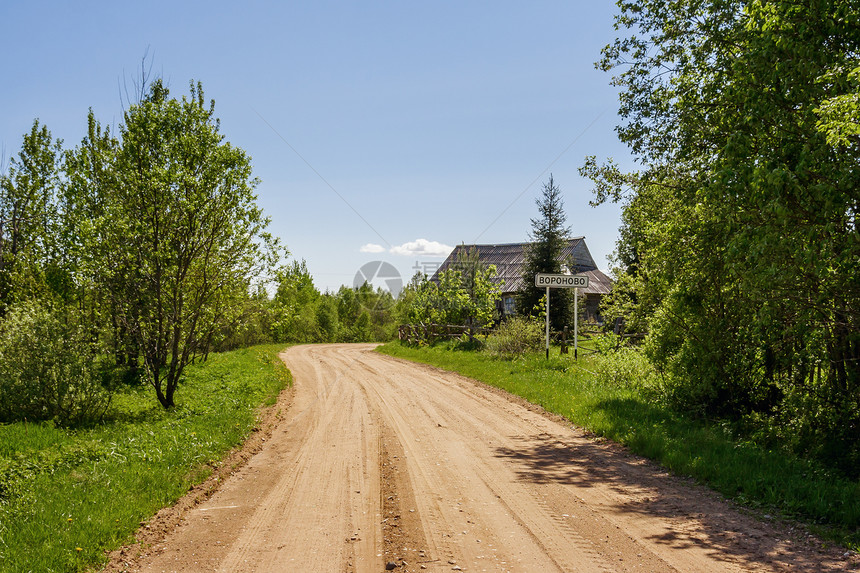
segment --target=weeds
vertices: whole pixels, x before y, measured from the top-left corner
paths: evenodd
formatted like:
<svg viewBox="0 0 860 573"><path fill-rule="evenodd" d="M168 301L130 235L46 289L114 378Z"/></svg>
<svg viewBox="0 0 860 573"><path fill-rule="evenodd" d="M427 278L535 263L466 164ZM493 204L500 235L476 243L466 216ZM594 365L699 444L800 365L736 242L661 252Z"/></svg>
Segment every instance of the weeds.
<svg viewBox="0 0 860 573"><path fill-rule="evenodd" d="M486 349L494 355L505 358L512 358L526 353L538 351L543 343L543 335L540 324L533 319L517 316L504 321L487 340Z"/></svg>

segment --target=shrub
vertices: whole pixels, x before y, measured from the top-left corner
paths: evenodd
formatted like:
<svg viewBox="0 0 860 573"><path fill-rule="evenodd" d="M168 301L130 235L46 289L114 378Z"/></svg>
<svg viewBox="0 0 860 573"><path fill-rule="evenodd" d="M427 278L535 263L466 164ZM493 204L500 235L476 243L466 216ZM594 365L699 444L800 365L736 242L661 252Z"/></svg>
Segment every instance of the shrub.
<svg viewBox="0 0 860 573"><path fill-rule="evenodd" d="M97 420L103 415L109 403L110 395L101 384L97 356L85 328L74 319L71 312L44 301L28 301L9 308L6 316L0 323L0 422L52 420L64 426Z"/></svg>
<svg viewBox="0 0 860 573"><path fill-rule="evenodd" d="M522 355L526 353L539 351L544 343L543 331L539 322L531 318L516 316L503 322L494 333L489 336L486 343L486 350L496 355L509 357Z"/></svg>
<svg viewBox="0 0 860 573"><path fill-rule="evenodd" d="M592 365L599 381L608 386L644 389L655 389L658 385L658 375L652 364L639 348L620 345L618 337L609 333L597 339L595 345L598 353L592 356Z"/></svg>

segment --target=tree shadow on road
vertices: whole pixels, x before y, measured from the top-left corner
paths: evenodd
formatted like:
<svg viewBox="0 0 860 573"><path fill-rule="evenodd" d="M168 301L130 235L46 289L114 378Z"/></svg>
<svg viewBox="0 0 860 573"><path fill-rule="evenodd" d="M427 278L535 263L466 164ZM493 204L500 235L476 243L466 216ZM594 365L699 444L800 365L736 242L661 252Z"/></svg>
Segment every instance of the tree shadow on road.
<svg viewBox="0 0 860 573"><path fill-rule="evenodd" d="M836 549L823 551L820 543L807 536L802 528L795 525L754 516L689 478L674 476L657 464L631 453L624 447L605 439L558 433L515 437L512 444L496 448L495 455L510 462L517 479L523 483L560 488L573 496L589 497L582 489L602 488L606 494L601 497L601 511L606 517L638 515L643 518L657 518L669 525L657 534L646 536L647 541L681 550L693 547L703 548L715 558L724 561L768 568L810 571L845 570L846 563ZM621 404L611 404L610 409L620 408Z"/></svg>

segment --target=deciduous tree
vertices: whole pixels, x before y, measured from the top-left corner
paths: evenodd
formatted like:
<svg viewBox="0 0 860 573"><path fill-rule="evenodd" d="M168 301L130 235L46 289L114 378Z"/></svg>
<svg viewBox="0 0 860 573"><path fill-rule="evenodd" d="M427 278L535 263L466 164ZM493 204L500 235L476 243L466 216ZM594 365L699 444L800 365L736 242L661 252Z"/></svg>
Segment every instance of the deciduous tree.
<svg viewBox="0 0 860 573"><path fill-rule="evenodd" d="M56 260L55 230L56 220L55 199L60 183L61 140L54 140L48 128L35 119L31 131L24 136L20 152L11 159L7 172L0 177L0 311L16 299L27 299L45 287L45 274Z"/></svg>
<svg viewBox="0 0 860 573"><path fill-rule="evenodd" d="M621 37L605 49L601 68L617 71L613 81L621 90L619 137L629 145L642 167L635 177L614 177L611 170L589 169L599 179L598 198L618 198L618 184L631 185L620 252L636 252L626 267L636 279L636 298L650 301L651 355L671 377L676 403L699 413L737 418L754 414L790 422L798 428L793 441L798 449L824 456L855 475L860 473L860 275L857 271L860 249L857 215L860 208L857 125L858 54L860 50L860 13L852 0L797 2L792 0L677 2L665 0L620 0L616 25Z"/></svg>
<svg viewBox="0 0 860 573"><path fill-rule="evenodd" d="M123 327L139 346L146 375L163 407L174 406L174 394L190 361L207 352L218 332L241 318L242 304L253 282L266 275L278 259L277 243L265 230L269 222L256 203L250 160L245 152L225 141L214 114L214 102L206 103L201 85L192 83L189 96L173 99L163 81L155 80L143 101L130 106L119 129L119 145L113 165L112 179L104 184L100 217L89 227L87 247L97 264L90 265L90 279L108 296Z"/></svg>

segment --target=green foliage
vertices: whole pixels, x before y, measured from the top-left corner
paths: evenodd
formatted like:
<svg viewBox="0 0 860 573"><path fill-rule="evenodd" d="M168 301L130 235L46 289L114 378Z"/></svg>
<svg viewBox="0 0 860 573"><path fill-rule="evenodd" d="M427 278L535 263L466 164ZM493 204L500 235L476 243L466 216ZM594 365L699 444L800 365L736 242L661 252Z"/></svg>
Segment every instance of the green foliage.
<svg viewBox="0 0 860 573"><path fill-rule="evenodd" d="M364 341L368 334L367 329L370 323L370 316L362 304L358 289L342 286L336 295L337 299L338 319L340 327L335 341L350 342Z"/></svg>
<svg viewBox="0 0 860 573"><path fill-rule="evenodd" d="M277 278L277 290L272 300L273 318L272 331L274 339L283 342L297 342L302 343L319 341L320 335L316 318L316 307L321 295L314 285L312 277L307 269L305 261L295 261L280 271Z"/></svg>
<svg viewBox="0 0 860 573"><path fill-rule="evenodd" d="M324 340L332 341L336 341L341 328L338 312L337 299L332 296L322 296L316 308L316 320L321 338Z"/></svg>
<svg viewBox="0 0 860 573"><path fill-rule="evenodd" d="M652 364L639 348L621 345L618 338L610 333L599 338L596 342L597 353L590 357L591 370L596 375L599 382L609 388L629 388L638 390L643 397L651 396L658 397L661 381Z"/></svg>
<svg viewBox="0 0 860 573"><path fill-rule="evenodd" d="M218 332L241 319L242 304L253 281L263 279L277 259L278 245L265 231L268 221L256 203L250 161L245 152L225 142L214 114L214 101L207 108L201 85L192 83L189 97L174 99L160 80L154 81L145 99L129 108L119 129L120 138L101 197L103 213L81 236L89 256L82 270L101 296L110 302L116 321L139 347L146 376L163 407L174 406L174 395L188 362L208 352Z"/></svg>
<svg viewBox="0 0 860 573"><path fill-rule="evenodd" d="M440 276L440 293L449 311L448 324L462 324L477 327L484 327L490 325L498 318L496 304L501 294L501 286L493 279L498 269L493 265L486 265L480 262L477 250L473 248L467 251L462 251L452 266Z"/></svg>
<svg viewBox="0 0 860 573"><path fill-rule="evenodd" d="M24 136L22 146L17 156L12 158L7 173L0 175L0 313L10 304L44 292L46 270L56 265L58 254L54 230L57 220L54 198L60 184L59 167L61 140L54 141L48 129L35 120L30 132Z"/></svg>
<svg viewBox="0 0 860 573"><path fill-rule="evenodd" d="M444 302L439 293L439 284L429 280L427 276L416 274L404 289L401 294L403 322L411 324L430 324L443 322L442 318L444 306Z"/></svg>
<svg viewBox="0 0 860 573"><path fill-rule="evenodd" d="M289 381L289 373L276 355L284 346L266 346L213 355L206 363L189 366L178 405L169 412L154 404L146 387L126 387L119 390L102 424L70 431L49 424L15 423L0 426L0 571L67 571L98 570L107 552L129 542L134 531L161 508L172 503L209 474L213 465L250 434L256 424L258 407L271 402Z"/></svg>
<svg viewBox="0 0 860 573"><path fill-rule="evenodd" d="M860 123L858 119L860 115L860 65L846 74L844 68L835 70L823 76L822 80L843 83L848 82L851 87L850 91L834 96L823 101L815 111L819 117L817 127L826 137L827 143L835 147L852 148L856 157L860 147Z"/></svg>
<svg viewBox="0 0 860 573"><path fill-rule="evenodd" d="M545 333L542 325L539 320L524 316L514 316L503 321L486 340L485 349L490 353L502 357L511 358L538 351L545 345Z"/></svg>
<svg viewBox="0 0 860 573"><path fill-rule="evenodd" d="M255 293L249 295L243 300L237 300L237 306L240 310L239 315L240 319L222 328L220 332L213 336L212 350L216 352L223 352L272 342L273 318L271 310L272 306L264 285L258 285Z"/></svg>
<svg viewBox="0 0 860 573"><path fill-rule="evenodd" d="M395 302L390 292L380 288L374 289L370 283L366 282L359 287L353 289L356 299L361 310L355 322L351 328L353 333L357 336L353 341L385 341L390 340L396 335L396 326L394 322L394 313ZM366 319L362 317L363 313L367 315ZM348 323L344 325L349 327Z"/></svg>
<svg viewBox="0 0 860 573"><path fill-rule="evenodd" d="M374 290L370 284L366 283L357 288L341 287L337 293L319 293L304 261L294 261L279 272L277 282L278 288L267 310L271 325L271 338L278 341L300 343L335 342L365 342L390 340L396 332L394 313L395 302L389 292L378 289Z"/></svg>
<svg viewBox="0 0 860 573"><path fill-rule="evenodd" d="M468 252L462 252L449 268L439 273L438 282L429 280L425 275L416 275L401 295L403 302L401 312L405 323L420 324L466 325L477 328L488 326L497 319L496 303L500 295L500 287L493 279L497 272L494 265L486 266L480 262L476 251L472 250Z"/></svg>
<svg viewBox="0 0 860 573"><path fill-rule="evenodd" d="M225 141L214 115L214 102L206 106L201 85L192 83L190 96L177 101L159 79L143 87L141 101L129 107L115 137L89 113L86 136L77 148L65 152L37 120L5 174L0 175L0 315L9 304L33 300L52 300L73 311L65 321L88 324L90 343L110 353L117 367L136 377L143 374L164 407L172 407L176 390L188 363L205 356L214 348L258 341L269 327L257 320L261 299L249 296L254 283L264 282L282 250L265 231L268 221L256 203L249 157Z"/></svg>
<svg viewBox="0 0 860 573"><path fill-rule="evenodd" d="M760 421L772 431L790 421L791 432L779 432L795 452L819 458L853 476L860 476L860 309L855 302L860 299L860 236L857 225L860 148L856 128L860 14L849 0L800 4L793 1L680 3L642 0L617 2L619 39L605 49L600 68L617 71L612 81L621 88L619 136L631 148L642 168L638 173L623 175L611 163L600 168L590 158L582 172L596 179L597 200L624 200L623 226L617 256L620 290L609 299L608 316L618 315L650 331L645 350L665 377L667 396L678 408L701 416Z"/></svg>
<svg viewBox="0 0 860 573"><path fill-rule="evenodd" d="M102 417L110 402L110 394L102 385L98 348L93 346L90 333L84 324L80 324L71 310L44 300L34 300L16 304L9 308L5 317L0 323L0 422L52 420L62 427L97 421Z"/></svg>
<svg viewBox="0 0 860 573"><path fill-rule="evenodd" d="M565 262L561 260L562 251L569 243L570 230L565 225L566 218L561 191L550 174L550 180L544 185L541 197L535 200L540 216L531 220L532 229L530 237L532 242L525 250L525 258L522 270L524 289L517 294L516 307L521 314L535 317L534 310L545 295L545 290L534 286L534 276L539 273L560 273ZM573 289L555 289L551 295L550 314L551 329L558 331L573 323Z"/></svg>
<svg viewBox="0 0 860 573"><path fill-rule="evenodd" d="M696 219L696 211L688 208L666 188L659 185L639 185L632 197L628 197L621 216L622 224L613 263L615 282L612 290L602 301L604 318L611 324L619 317L624 319L626 330L630 332L645 332L649 330L649 322L656 309L666 297L677 276L707 253L706 245L702 251L692 249L693 223ZM613 169L601 172L588 165L582 169L584 174L612 179L622 177ZM624 190L618 189L619 197ZM599 185L606 182L599 179Z"/></svg>

